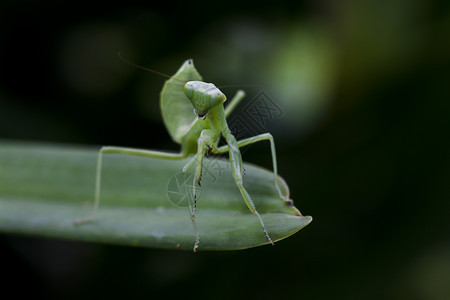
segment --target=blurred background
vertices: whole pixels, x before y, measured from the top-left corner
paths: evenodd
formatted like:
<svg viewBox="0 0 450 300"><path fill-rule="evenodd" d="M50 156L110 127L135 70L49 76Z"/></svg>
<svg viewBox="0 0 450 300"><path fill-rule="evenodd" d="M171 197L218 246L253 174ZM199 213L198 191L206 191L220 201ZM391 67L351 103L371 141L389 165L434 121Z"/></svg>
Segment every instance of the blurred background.
<svg viewBox="0 0 450 300"><path fill-rule="evenodd" d="M2 290L21 297L31 293L35 298L56 299L188 297L235 298L249 296L261 298L286 297L317 299L450 299L450 170L449 113L450 13L448 1L401 0L397 1L301 1L284 3L275 1L209 3L205 2L114 3L39 1L3 1L0 6L0 139L72 144L96 147L104 144L177 151L180 147L172 142L162 122L159 106L159 94L165 78L127 65L116 56L119 51L129 61L172 75L186 58L191 58L206 81L221 85L265 84L264 87L243 87L248 95L236 115L263 90L281 112L263 127L274 135L277 148L279 171L291 188L291 195L302 214L314 216L313 222L300 232L276 245L235 252L187 252L134 248L4 235L0 237L1 264L3 273ZM263 143L245 149L244 160L271 168L269 147ZM237 88L222 89L230 98Z"/></svg>

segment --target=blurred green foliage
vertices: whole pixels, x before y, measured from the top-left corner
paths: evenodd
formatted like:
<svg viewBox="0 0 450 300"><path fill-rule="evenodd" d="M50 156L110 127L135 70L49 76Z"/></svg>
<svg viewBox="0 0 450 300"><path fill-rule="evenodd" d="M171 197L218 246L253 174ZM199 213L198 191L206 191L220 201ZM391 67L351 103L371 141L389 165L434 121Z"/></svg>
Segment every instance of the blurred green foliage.
<svg viewBox="0 0 450 300"><path fill-rule="evenodd" d="M4 236L1 241L3 264L11 282L19 282L28 289L15 292L20 295L30 292L43 298L73 298L101 296L161 296L226 298L250 295L254 297L286 297L361 299L450 299L449 284L450 222L448 217L450 168L449 117L450 9L447 1L351 1L270 2L246 3L234 1L215 5L201 2L131 4L67 3L22 1L1 3L0 15L0 138L97 145L108 144L171 150L176 150L161 122L158 97L164 79L126 65L115 56L119 51L131 61L169 74L173 73L184 59L191 57L206 80L219 85L258 83L268 85L267 92L284 110L283 116L266 126L275 135L280 172L291 188L292 197L305 215L314 215L314 222L299 234L274 246L233 253L189 253L116 247ZM244 152L244 159L270 168L270 153L267 145L254 145ZM247 87L248 101L254 99L260 88ZM231 88L223 91L232 96Z"/></svg>

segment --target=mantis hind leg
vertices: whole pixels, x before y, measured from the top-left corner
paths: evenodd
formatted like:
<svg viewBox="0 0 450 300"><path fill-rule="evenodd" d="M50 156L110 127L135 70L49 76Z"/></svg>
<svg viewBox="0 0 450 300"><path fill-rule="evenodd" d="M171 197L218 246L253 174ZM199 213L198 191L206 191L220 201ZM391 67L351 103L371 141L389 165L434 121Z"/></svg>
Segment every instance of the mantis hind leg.
<svg viewBox="0 0 450 300"><path fill-rule="evenodd" d="M225 116L228 117L235 108L245 96L245 92L239 89L231 101L226 107L225 110Z"/></svg>
<svg viewBox="0 0 450 300"><path fill-rule="evenodd" d="M109 146L105 146L100 149L98 154L96 172L95 191L95 195L94 204L92 209L89 215L85 218L78 219L74 220L74 224L77 225L85 223L91 221L95 218L99 205L100 201L101 185L101 181L102 161L103 155L108 153L129 155L155 158L174 159L181 159L187 156L183 153L170 153L155 151L139 149L120 147Z"/></svg>

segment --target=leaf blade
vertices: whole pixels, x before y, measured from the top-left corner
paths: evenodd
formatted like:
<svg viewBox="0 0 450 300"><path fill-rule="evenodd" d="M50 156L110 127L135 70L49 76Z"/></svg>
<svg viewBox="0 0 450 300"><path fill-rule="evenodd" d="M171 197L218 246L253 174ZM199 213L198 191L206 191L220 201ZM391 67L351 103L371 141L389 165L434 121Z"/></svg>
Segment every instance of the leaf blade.
<svg viewBox="0 0 450 300"><path fill-rule="evenodd" d="M193 108L191 103L184 93L184 86L187 81L198 81L203 79L195 68L193 64L192 60L186 60L176 73L169 79L165 83L162 89L160 100L161 111L165 126L174 141L180 144L183 142L183 138L188 132L193 122L196 121L197 117L193 112Z"/></svg>
<svg viewBox="0 0 450 300"><path fill-rule="evenodd" d="M106 155L104 161L102 199L96 220L84 225L74 226L72 221L87 214L90 210L82 204L93 199L95 166L97 151L71 147L0 143L0 231L5 232L86 241L159 248L192 250L194 234L187 207L175 207L167 197L168 182L179 173L184 160L174 161L117 155ZM200 232L200 250L232 250L259 246L267 243L257 218L249 212L233 183L230 173L225 170L220 175L211 171L212 175L205 174L202 183L204 187L198 202L197 220ZM311 222L311 217L297 216L294 209L273 196L275 192L270 186L271 173L250 165L246 165L248 188L274 240L280 240L293 234ZM209 159L210 163L225 169L227 162Z"/></svg>

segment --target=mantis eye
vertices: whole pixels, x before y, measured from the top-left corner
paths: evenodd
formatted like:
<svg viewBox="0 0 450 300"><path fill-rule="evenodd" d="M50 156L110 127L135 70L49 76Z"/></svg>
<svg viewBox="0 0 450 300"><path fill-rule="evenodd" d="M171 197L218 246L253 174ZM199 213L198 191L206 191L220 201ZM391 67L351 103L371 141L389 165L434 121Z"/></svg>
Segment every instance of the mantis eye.
<svg viewBox="0 0 450 300"><path fill-rule="evenodd" d="M186 96L190 99L192 99L194 91L194 89L192 85L191 86L190 82L187 82L184 86L184 92Z"/></svg>
<svg viewBox="0 0 450 300"><path fill-rule="evenodd" d="M211 107L222 104L222 103L226 101L226 96L221 92L217 89L218 92L215 93L210 96L210 103Z"/></svg>

